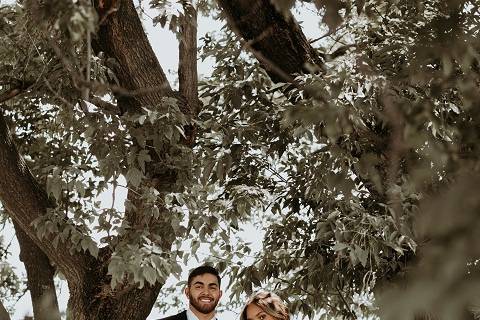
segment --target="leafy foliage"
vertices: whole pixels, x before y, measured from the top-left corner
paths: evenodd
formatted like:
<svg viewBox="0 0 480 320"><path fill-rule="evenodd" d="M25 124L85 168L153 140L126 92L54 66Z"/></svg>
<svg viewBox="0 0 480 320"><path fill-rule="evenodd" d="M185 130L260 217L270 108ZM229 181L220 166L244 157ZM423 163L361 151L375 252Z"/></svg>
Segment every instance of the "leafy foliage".
<svg viewBox="0 0 480 320"><path fill-rule="evenodd" d="M321 43L320 51L337 53L327 65L327 73L317 76L299 76L295 89L287 84L272 84L251 58L242 53L234 36L228 33L204 38L204 55L214 57L218 63L210 78L201 86L205 103L201 116L206 133L200 141L206 145L199 155L209 183L219 191L208 209L221 215L237 208L236 216L240 218L258 214L263 220L262 229L266 230L261 251L252 265L230 267L237 280L232 289L234 295L242 291L251 292L253 287L270 286L291 302L292 309L311 316L321 308L324 318L339 314L353 318L349 305L356 294L382 287L386 282L403 274L417 252L418 245L424 242L413 222L420 216L429 214L418 207L448 186L465 166L476 172L476 150L474 141L478 141L475 108L478 74L476 67L478 51L475 29L477 22L476 6L467 2L381 2L367 1L341 5L325 2L316 3L320 9L324 7L331 33L344 19L346 32ZM234 204L246 198L234 192L239 186L256 192L244 209ZM454 298L450 303L440 299L443 308L461 312ZM450 257L464 267L474 255ZM223 254L227 262L233 261L229 249ZM436 307L424 305L414 312ZM465 271L459 270L456 276L465 277Z"/></svg>
<svg viewBox="0 0 480 320"><path fill-rule="evenodd" d="M9 253L9 248L10 244L5 242L3 237L0 237L0 278L2 285L0 288L0 300L3 302L9 302L10 305L5 306L8 308L12 308L11 302L17 301L24 294L25 290L25 284L12 267L6 261L8 257ZM3 228L5 227L5 222L2 222Z"/></svg>
<svg viewBox="0 0 480 320"><path fill-rule="evenodd" d="M0 77L2 91L19 85L28 91L2 105L19 147L38 181L44 186L53 203L51 211L34 223L39 236L54 235L53 242L72 242L72 253L82 250L97 258L103 246L111 257L107 267L113 289L127 282L142 287L163 281L171 274L181 274L180 265L193 257L214 262L229 275L232 300L240 303L241 294L263 287L274 289L289 303L291 312L307 316L354 318L373 313L372 291L382 297L380 307L385 319L410 319L419 311L440 310L439 317L458 319L476 301L473 297L478 290L478 236L479 116L477 110L479 90L478 4L474 1L312 1L329 32L316 43L318 52L327 59L326 71L320 74L298 74L294 83L274 83L233 33L225 28L202 38L201 59L214 58L213 73L200 84L203 109L194 121L183 114L177 97L167 97L158 105L144 106L135 112L118 112L112 68L118 63L90 53L91 37L99 22L89 3L54 1L29 15L35 2L0 7L1 24ZM183 1L152 1L151 6L161 11L155 21L175 31L182 10L169 10ZM136 194L136 200L126 198L123 207L101 208L97 196L111 187L128 189ZM254 224L263 234L263 249L254 253L246 240L238 237L245 224ZM195 124L198 136L193 150L183 143L186 127ZM128 214L139 207L143 211L141 227L132 225ZM394 281L408 283L407 290L383 292ZM296 1L272 1L280 11L290 10ZM210 247L209 259L198 258L198 250L206 242ZM216 6L207 0L199 4L205 13ZM191 245L188 251L181 247L184 240ZM171 180L155 181L170 174ZM418 256L423 267L415 268Z"/></svg>

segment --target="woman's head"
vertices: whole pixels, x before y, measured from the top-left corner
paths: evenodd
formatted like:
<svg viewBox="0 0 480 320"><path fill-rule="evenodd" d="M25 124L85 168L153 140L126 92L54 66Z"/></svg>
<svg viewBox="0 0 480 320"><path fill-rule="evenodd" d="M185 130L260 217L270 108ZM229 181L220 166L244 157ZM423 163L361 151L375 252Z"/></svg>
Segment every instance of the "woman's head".
<svg viewBox="0 0 480 320"><path fill-rule="evenodd" d="M264 291L260 291L252 295L248 300L241 314L241 320L289 320L289 316L288 309L280 298L275 294L271 292Z"/></svg>

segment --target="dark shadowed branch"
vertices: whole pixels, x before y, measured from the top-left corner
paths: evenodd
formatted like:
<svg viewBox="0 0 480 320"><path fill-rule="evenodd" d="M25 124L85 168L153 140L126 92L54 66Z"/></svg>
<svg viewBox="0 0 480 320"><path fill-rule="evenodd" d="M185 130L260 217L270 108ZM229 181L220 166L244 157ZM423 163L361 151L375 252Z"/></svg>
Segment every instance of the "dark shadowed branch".
<svg viewBox="0 0 480 320"><path fill-rule="evenodd" d="M179 66L178 70L179 84L179 89L180 93L186 100L188 104L192 106L193 114L197 114L199 110L198 91L197 58L197 13L195 8L188 2L183 3L184 10L184 14L181 19L181 38L179 44Z"/></svg>
<svg viewBox="0 0 480 320"><path fill-rule="evenodd" d="M6 122L2 112L0 114L0 199L14 221L27 235L31 239L33 239L48 257L52 261L58 266L67 279L74 281L82 281L85 274L85 267L87 255L80 253L76 255L71 255L67 244L60 242L57 248L54 247L51 240L47 237L39 238L33 225L33 221L37 218L46 214L48 208L52 208L53 204L49 200L45 192L35 180L22 157L20 155L13 141Z"/></svg>
<svg viewBox="0 0 480 320"><path fill-rule="evenodd" d="M20 260L24 263L27 274L27 278L28 288L30 292L34 316L36 320L60 320L60 314L55 290L54 277L55 270L50 263L49 259L43 252L26 234L14 221L15 232L20 248Z"/></svg>
<svg viewBox="0 0 480 320"><path fill-rule="evenodd" d="M323 61L319 54L309 43L295 19L290 14L284 15L276 10L269 0L217 0L226 18L231 29L244 39L246 47L252 51L274 81L279 82L287 82L295 73L308 72L313 68L323 69Z"/></svg>

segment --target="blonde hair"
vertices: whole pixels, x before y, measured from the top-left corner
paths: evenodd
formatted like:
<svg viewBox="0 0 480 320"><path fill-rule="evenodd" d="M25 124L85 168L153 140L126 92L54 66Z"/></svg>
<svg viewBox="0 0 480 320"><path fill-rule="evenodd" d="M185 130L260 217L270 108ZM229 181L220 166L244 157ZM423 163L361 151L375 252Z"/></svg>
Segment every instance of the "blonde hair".
<svg viewBox="0 0 480 320"><path fill-rule="evenodd" d="M264 291L259 291L251 296L247 301L241 313L240 320L247 320L247 314L246 316L247 307L252 303L261 308L264 312L278 320L290 320L288 309L283 302L279 296L272 292Z"/></svg>

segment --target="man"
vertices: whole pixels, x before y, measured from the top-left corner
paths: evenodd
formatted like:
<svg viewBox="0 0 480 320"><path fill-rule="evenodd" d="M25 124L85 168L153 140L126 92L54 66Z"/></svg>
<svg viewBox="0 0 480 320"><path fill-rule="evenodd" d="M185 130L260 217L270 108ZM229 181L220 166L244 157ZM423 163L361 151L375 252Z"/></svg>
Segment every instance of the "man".
<svg viewBox="0 0 480 320"><path fill-rule="evenodd" d="M189 309L175 315L162 319L163 320L211 320L215 318L215 309L222 295L222 292L220 288L221 280L218 271L212 267L207 265L198 267L191 271L188 277L188 282L184 292L189 302Z"/></svg>

